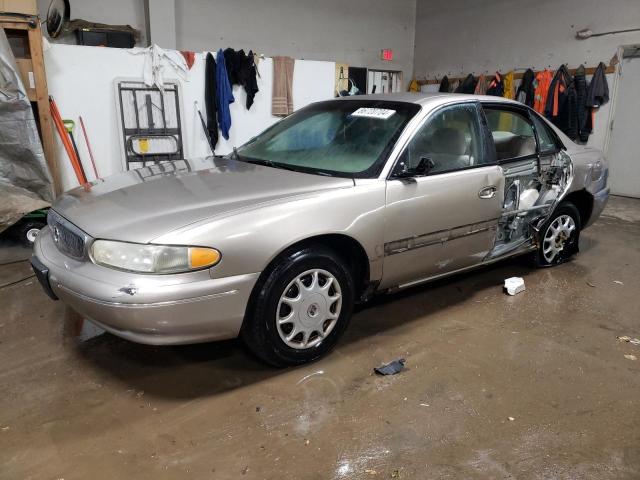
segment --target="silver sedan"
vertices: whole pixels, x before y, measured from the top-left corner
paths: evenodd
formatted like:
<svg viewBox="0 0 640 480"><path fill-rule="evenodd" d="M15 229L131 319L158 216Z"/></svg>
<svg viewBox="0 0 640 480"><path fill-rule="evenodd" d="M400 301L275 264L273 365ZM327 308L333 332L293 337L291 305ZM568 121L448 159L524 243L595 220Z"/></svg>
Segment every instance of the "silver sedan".
<svg viewBox="0 0 640 480"><path fill-rule="evenodd" d="M118 174L90 186L69 191L57 200L34 246L33 267L47 294L59 299L107 331L133 341L150 344L183 344L241 337L258 357L276 366L299 364L319 358L335 345L348 323L355 302L525 253L541 266L558 265L578 251L579 233L599 216L608 199L607 164L600 151L575 144L530 108L502 98L447 94L393 94L352 97L313 104L282 120L229 155L159 164Z"/></svg>

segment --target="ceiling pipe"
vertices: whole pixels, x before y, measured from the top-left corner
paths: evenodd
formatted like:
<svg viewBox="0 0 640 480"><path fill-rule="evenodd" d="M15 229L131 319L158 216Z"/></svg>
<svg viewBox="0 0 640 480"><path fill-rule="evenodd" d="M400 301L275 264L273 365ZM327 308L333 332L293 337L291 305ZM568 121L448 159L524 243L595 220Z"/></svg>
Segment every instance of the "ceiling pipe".
<svg viewBox="0 0 640 480"><path fill-rule="evenodd" d="M633 32L640 31L640 28L632 28L634 29L629 29L612 31L600 33L594 33L588 29L584 29L576 32L576 38L582 40L587 39L592 37L596 37L615 34Z"/></svg>

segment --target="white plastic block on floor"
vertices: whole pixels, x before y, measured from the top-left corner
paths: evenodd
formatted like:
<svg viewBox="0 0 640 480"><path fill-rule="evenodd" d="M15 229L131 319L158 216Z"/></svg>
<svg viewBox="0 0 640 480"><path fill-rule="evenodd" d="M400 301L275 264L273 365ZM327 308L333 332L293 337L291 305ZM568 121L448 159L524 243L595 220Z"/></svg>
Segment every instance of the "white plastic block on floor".
<svg viewBox="0 0 640 480"><path fill-rule="evenodd" d="M524 279L520 277L512 277L504 280L504 288L506 292L510 295L515 295L525 290L525 286Z"/></svg>

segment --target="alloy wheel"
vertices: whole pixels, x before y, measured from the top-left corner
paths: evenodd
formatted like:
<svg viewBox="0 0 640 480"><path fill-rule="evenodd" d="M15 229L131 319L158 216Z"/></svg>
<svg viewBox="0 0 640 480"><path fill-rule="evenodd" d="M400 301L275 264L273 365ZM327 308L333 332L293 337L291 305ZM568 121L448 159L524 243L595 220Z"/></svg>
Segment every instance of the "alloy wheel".
<svg viewBox="0 0 640 480"><path fill-rule="evenodd" d="M548 227L543 240L543 246L542 250L545 260L550 263L554 262L565 248L570 239L572 234L576 229L576 225L574 219L568 215L561 215L556 218L553 221Z"/></svg>

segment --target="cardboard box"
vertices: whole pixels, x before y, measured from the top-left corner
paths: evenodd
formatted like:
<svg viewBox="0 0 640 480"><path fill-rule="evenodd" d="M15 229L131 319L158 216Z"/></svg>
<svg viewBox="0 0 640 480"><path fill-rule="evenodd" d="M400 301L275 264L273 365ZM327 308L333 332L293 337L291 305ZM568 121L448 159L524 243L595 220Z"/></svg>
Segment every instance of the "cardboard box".
<svg viewBox="0 0 640 480"><path fill-rule="evenodd" d="M0 12L21 13L21 14L34 15L38 15L37 6L37 0L0 0Z"/></svg>

